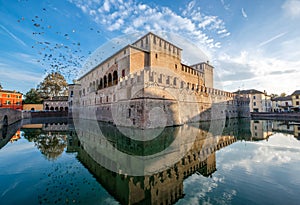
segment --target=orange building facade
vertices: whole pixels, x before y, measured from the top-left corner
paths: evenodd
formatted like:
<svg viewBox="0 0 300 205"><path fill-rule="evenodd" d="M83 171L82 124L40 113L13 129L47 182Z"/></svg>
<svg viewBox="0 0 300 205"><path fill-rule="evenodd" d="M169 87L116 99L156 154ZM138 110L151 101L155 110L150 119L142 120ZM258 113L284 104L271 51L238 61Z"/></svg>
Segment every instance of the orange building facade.
<svg viewBox="0 0 300 205"><path fill-rule="evenodd" d="M15 109L22 110L22 93L14 91L2 90L0 90L0 108L10 108Z"/></svg>

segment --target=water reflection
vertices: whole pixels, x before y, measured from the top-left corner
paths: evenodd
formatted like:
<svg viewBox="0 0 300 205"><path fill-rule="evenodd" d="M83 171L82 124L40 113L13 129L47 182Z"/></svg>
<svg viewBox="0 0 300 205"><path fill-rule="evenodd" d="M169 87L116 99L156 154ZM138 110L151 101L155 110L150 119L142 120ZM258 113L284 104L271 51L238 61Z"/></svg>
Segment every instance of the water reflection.
<svg viewBox="0 0 300 205"><path fill-rule="evenodd" d="M44 124L31 124L23 125L22 129L23 133L23 137L29 141L29 142L33 142L35 145L45 157L49 160L54 160L58 158L63 152L67 145L68 127L68 120L63 118L59 120L52 122L53 118L45 122L48 122Z"/></svg>
<svg viewBox="0 0 300 205"><path fill-rule="evenodd" d="M165 128L157 137L147 141L141 139L155 133L155 130L142 131L126 129L120 130L111 124L87 120L82 120L75 122L65 119L56 120L52 119L42 124L43 121L28 122L20 129L21 123L8 127L0 142L3 148L7 142L17 139L20 135L29 142L33 142L36 148L50 161L55 161L64 153L77 153L76 157L107 191L118 201L122 204L172 204L185 197L184 181L192 175L211 178L217 170L217 163L216 151L238 141L267 141L275 133L293 134L299 140L299 124L294 122L272 121L261 120L253 121L246 119L232 119L225 121L217 121L189 124L182 126ZM64 190L66 195L74 191L71 187L76 185L74 181L64 178L65 174L80 173L79 167L74 168L71 164L65 166L56 164L54 171L46 174L53 181L45 187L45 194L39 197L40 203L44 200L51 201L51 196L47 196L48 186L56 184L58 188L68 184ZM75 198L80 188L70 197L65 196L62 191L58 199L68 198L68 202L76 202L81 201Z"/></svg>
<svg viewBox="0 0 300 205"><path fill-rule="evenodd" d="M156 139L149 142L135 140L138 136L128 138L115 127L109 124L81 120L77 125L82 125L73 133L72 140L72 150L78 151L78 158L100 182L103 187L122 204L172 204L184 197L183 188L183 180L195 173L209 178L216 170L216 151L233 143L239 140L255 141L268 139L273 133L272 131L273 125L271 121L251 121L248 119L232 119L225 122L221 121L208 122L199 124L191 124L179 127L166 128ZM128 157L123 158L115 152L117 150L130 155L141 156L152 155L151 159L147 158L143 158L144 162L135 161ZM126 173L132 169L140 169L142 174L136 177ZM171 146L171 149L164 153L163 159L160 155L153 155L160 152ZM96 132L97 123L100 128L101 134ZM177 138L181 138L180 143L173 143ZM217 129L222 129L222 134L218 135Z"/></svg>

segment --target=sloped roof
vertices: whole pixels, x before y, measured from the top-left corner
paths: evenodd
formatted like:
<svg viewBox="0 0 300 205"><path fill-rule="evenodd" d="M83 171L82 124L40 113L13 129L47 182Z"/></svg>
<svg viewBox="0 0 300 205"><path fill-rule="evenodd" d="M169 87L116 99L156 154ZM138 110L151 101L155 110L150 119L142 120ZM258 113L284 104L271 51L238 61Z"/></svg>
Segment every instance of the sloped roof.
<svg viewBox="0 0 300 205"><path fill-rule="evenodd" d="M285 101L292 100L292 96L290 94L289 96L281 97L277 97L271 100L276 101Z"/></svg>
<svg viewBox="0 0 300 205"><path fill-rule="evenodd" d="M293 92L292 95L300 95L300 90L297 90Z"/></svg>
<svg viewBox="0 0 300 205"><path fill-rule="evenodd" d="M246 90L239 90L233 93L238 94L264 94L264 92L259 91L255 89L250 89Z"/></svg>

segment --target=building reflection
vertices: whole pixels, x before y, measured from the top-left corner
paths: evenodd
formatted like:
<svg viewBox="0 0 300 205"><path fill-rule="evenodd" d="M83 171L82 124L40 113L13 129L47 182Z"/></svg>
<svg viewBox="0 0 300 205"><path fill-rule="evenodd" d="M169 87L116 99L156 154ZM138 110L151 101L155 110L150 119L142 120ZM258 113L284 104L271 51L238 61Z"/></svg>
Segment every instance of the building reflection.
<svg viewBox="0 0 300 205"><path fill-rule="evenodd" d="M12 143L19 140L21 138L20 129L18 129L16 133L11 137L10 142Z"/></svg>
<svg viewBox="0 0 300 205"><path fill-rule="evenodd" d="M97 179L106 190L122 204L172 204L184 196L183 189L183 180L193 174L200 174L206 177L211 176L216 170L216 151L235 142L236 138L229 131L222 134L216 135L210 132L211 124L200 125L196 124L165 128L160 135L156 138L149 141L140 141L127 137L115 127L109 124L99 123L99 127L88 126L92 124L92 121L87 122L81 121L81 128L76 127L77 134L73 131L68 146L68 150L78 151L78 158L89 170ZM108 153L116 152L116 150L121 150L122 152L132 156L152 156L145 159L141 166L129 157L120 160L121 155ZM226 123L222 121L218 121L213 128L223 128ZM128 174L133 169L140 169L146 174L144 175L139 172L131 172L137 175L132 175ZM168 147L172 147L162 156L159 154ZM96 131L100 127L102 134ZM176 143L176 138L180 138L179 143ZM166 165L170 161L175 163ZM182 156L178 158L175 157Z"/></svg>

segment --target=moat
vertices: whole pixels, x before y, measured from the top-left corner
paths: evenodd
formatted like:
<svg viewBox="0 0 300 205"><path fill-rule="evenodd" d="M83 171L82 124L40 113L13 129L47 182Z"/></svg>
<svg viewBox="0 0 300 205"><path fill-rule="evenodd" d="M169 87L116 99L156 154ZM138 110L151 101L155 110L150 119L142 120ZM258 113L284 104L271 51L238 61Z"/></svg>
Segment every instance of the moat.
<svg viewBox="0 0 300 205"><path fill-rule="evenodd" d="M133 129L116 127L111 124L88 120L75 121L65 118L45 118L25 121L16 123L1 131L0 162L0 198L1 204L73 204L231 204L298 204L300 184L299 174L300 170L300 139L299 134L300 123L284 121L237 119L186 124L182 126L172 127L142 131Z"/></svg>

